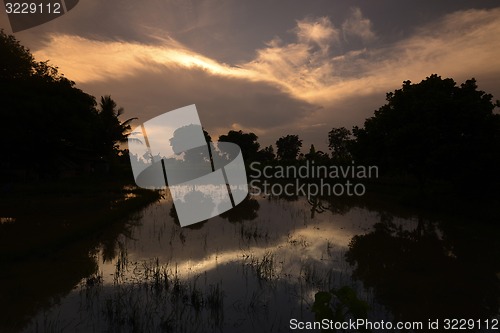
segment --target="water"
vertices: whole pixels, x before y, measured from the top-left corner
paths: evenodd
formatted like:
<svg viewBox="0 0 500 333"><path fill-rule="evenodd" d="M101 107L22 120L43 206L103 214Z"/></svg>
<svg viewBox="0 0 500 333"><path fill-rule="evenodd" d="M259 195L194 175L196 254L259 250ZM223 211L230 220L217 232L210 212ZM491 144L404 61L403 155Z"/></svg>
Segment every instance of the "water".
<svg viewBox="0 0 500 333"><path fill-rule="evenodd" d="M291 319L313 321L315 316L312 310L316 292L334 290L347 286L369 307L368 318L372 320L424 320L449 316L470 319L498 317L498 274L500 270L496 229L470 231L408 211L403 212L364 201L349 202L344 200L308 200L303 197L285 198L251 197L234 210L189 228L181 228L176 220L168 192L161 201L145 208L115 232L79 246L62 255L21 266L15 270L17 274L32 272L32 276L12 286L21 290L28 284L35 285L26 291L35 293L21 298L10 311L25 332L134 332L159 331L194 332L288 332Z"/></svg>

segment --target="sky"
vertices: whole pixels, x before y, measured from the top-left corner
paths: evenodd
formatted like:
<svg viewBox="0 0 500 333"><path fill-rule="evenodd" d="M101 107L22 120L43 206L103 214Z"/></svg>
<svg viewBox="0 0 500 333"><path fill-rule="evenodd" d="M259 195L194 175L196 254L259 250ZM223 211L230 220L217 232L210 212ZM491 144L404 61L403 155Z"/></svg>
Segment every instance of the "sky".
<svg viewBox="0 0 500 333"><path fill-rule="evenodd" d="M124 119L138 116L137 125L165 112L196 103L202 124L214 139L232 129L257 133L262 147L272 144L280 137L289 134L298 134L303 141L303 151L307 152L311 144L327 152L327 133L334 127L362 126L365 119L385 103L385 94L401 87L403 81L419 82L432 74L453 78L459 84L473 77L478 81L478 87L500 100L500 4L497 0L483 1L446 0L409 2L389 0L370 1L310 0L162 0L137 1L125 0L81 0L77 6L62 17L37 27L16 33L15 37L31 50L38 61L48 60L81 89L97 97L109 95L125 110ZM6 13L0 12L0 27L11 33Z"/></svg>

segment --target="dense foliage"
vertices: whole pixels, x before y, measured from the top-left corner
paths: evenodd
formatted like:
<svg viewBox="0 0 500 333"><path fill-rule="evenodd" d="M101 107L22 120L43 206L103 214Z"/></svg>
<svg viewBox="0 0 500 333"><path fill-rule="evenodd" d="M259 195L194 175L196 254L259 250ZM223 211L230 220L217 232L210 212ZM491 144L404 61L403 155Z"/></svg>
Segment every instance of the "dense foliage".
<svg viewBox="0 0 500 333"><path fill-rule="evenodd" d="M276 142L277 150L277 156L279 160L286 161L292 161L296 160L297 156L299 153L302 146L302 140L300 140L298 135L288 135L278 139Z"/></svg>
<svg viewBox="0 0 500 333"><path fill-rule="evenodd" d="M444 79L436 75L432 75L416 85L406 80L401 88L386 95L388 103L378 109L372 117L366 120L363 128L354 128L353 132L355 137L352 153L358 162L377 165L386 172L411 174L423 182L429 179L441 179L455 182L476 181L480 178L498 178L498 166L500 162L500 115L493 113L498 102L494 103L491 95L479 90L474 79L468 80L459 86L450 78Z"/></svg>
<svg viewBox="0 0 500 333"><path fill-rule="evenodd" d="M1 116L3 127L3 134L1 142L2 156L0 170L15 170L23 174L22 178L54 178L65 172L83 172L85 168L92 170L106 162L117 150L117 142L125 138L125 134L130 128L127 122L121 124L117 117L124 111L117 108L116 103L109 97L102 97L100 108L98 108L94 97L75 87L75 83L66 78L54 67L45 62L37 62L29 51L14 38L0 31L0 82Z"/></svg>

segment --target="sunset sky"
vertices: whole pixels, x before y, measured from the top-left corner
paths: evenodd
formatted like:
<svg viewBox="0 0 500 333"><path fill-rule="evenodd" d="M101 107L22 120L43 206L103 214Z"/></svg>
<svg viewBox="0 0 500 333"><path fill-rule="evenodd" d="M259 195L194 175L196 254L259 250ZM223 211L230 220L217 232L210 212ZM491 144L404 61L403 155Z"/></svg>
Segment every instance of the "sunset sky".
<svg viewBox="0 0 500 333"><path fill-rule="evenodd" d="M333 127L362 125L364 119L385 102L385 93L399 88L404 80L418 82L433 73L454 78L458 83L475 76L480 88L500 99L500 3L496 1L463 1L453 0L408 2L388 0L374 1L300 0L234 1L162 0L141 1L121 0L81 0L77 7L60 18L38 27L14 34L22 44L30 48L38 60L48 60L83 90L97 97L110 94L125 111L125 117L139 117L137 124L170 110L196 103L202 123L214 139L232 129L256 132L262 146L272 144L282 135L297 134L304 140L304 152L312 142L321 149L326 149L327 132ZM6 13L0 14L0 27L11 33Z"/></svg>

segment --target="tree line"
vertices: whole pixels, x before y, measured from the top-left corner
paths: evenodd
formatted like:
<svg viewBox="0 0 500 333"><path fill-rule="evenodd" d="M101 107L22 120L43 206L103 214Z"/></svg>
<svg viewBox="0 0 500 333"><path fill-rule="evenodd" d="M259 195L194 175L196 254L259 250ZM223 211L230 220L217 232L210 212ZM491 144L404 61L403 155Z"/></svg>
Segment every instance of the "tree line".
<svg viewBox="0 0 500 333"><path fill-rule="evenodd" d="M435 73L418 83L403 82L402 88L386 94L387 103L375 111L373 116L365 120L363 127L354 126L351 130L344 127L334 127L326 135L328 142L329 153L318 151L312 144L307 154L301 154L302 141L298 135L286 135L276 141L276 155L272 145L260 150L256 134L232 131L227 135L219 136L219 141L229 141L239 144L247 161L259 160L264 162L275 160L288 163L304 160L313 160L320 163L377 165L385 176L413 177L422 185L430 181L446 181L457 185L482 187L500 183L500 116L495 109L500 106L500 101L494 101L492 95L478 89L476 80L472 78L459 85L451 78L442 78Z"/></svg>
<svg viewBox="0 0 500 333"><path fill-rule="evenodd" d="M386 94L386 104L375 110L373 116L365 120L363 127L333 127L325 136L328 141L329 152L319 151L312 144L306 154L301 153L303 142L297 134L289 134L281 137L272 145L261 148L257 134L232 130L218 137L219 141L233 142L240 146L246 162L258 161L270 163L297 163L307 160L323 163L377 165L383 175L415 177L421 184L434 180L443 180L455 183L472 182L499 183L500 149L500 116L495 109L500 106L500 101L493 101L493 96L479 89L474 78L459 85L452 79L433 74L418 83L404 81L402 88ZM3 127L1 170L22 170L40 177L56 177L67 170L105 168L116 159L128 160L127 151L120 149L119 143L126 140L133 118L121 123L119 119L123 111L110 96L103 96L98 104L96 98L75 87L75 83L66 78L46 62L37 62L30 52L13 37L6 34L1 30L0 35L0 97L2 101L1 111ZM205 132L207 141L211 141L210 136Z"/></svg>

